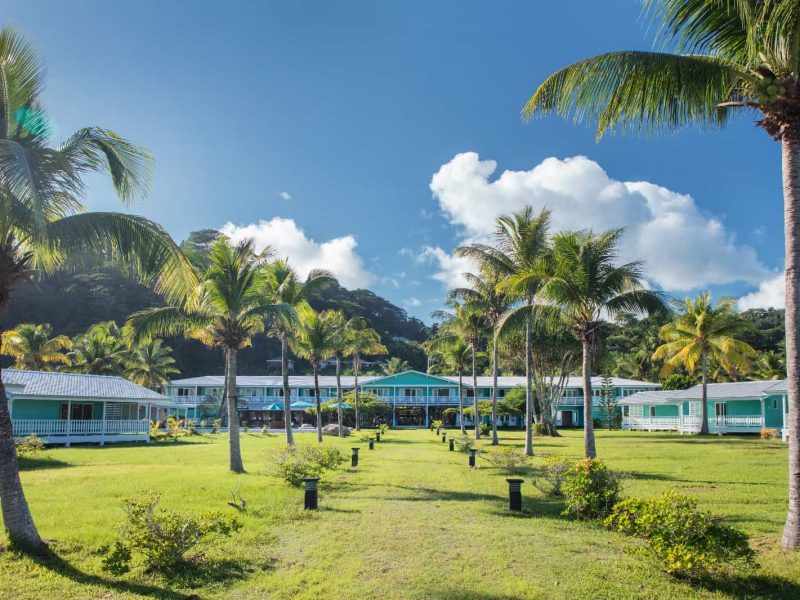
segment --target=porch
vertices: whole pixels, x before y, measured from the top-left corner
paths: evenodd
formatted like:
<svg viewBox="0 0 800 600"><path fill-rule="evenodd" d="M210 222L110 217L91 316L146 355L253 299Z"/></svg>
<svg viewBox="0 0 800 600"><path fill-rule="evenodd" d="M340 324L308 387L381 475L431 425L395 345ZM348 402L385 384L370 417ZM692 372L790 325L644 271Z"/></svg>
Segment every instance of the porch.
<svg viewBox="0 0 800 600"><path fill-rule="evenodd" d="M64 419L12 419L14 437L25 437L34 433L48 444L64 444L68 447L73 443L96 443L103 445L107 442L132 441L140 441L149 442L149 420L119 419L108 420L104 419L80 420Z"/></svg>

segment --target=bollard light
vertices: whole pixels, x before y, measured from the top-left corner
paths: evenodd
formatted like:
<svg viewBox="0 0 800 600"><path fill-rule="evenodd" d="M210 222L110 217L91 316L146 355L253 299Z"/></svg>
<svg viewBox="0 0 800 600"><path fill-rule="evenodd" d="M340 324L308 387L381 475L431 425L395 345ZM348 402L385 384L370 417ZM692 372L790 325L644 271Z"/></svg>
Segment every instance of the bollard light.
<svg viewBox="0 0 800 600"><path fill-rule="evenodd" d="M454 438L451 437L449 441L449 449L450 451L454 451Z"/></svg>
<svg viewBox="0 0 800 600"><path fill-rule="evenodd" d="M469 452L469 467L474 469L475 465L475 460L477 452L477 449L474 448L470 448L468 452Z"/></svg>
<svg viewBox="0 0 800 600"><path fill-rule="evenodd" d="M351 466L354 468L358 466L359 454L359 449L358 447L354 447L350 449L352 450L351 462Z"/></svg>
<svg viewBox="0 0 800 600"><path fill-rule="evenodd" d="M381 435L380 431L377 431L375 435L376 441L379 442L380 442L380 439Z"/></svg>
<svg viewBox="0 0 800 600"><path fill-rule="evenodd" d="M442 434L442 442L445 443L446 441L447 434L446 432Z"/></svg>
<svg viewBox="0 0 800 600"><path fill-rule="evenodd" d="M318 506L318 487L319 477L303 478L305 491L304 504L304 508L307 510L317 510Z"/></svg>
<svg viewBox="0 0 800 600"><path fill-rule="evenodd" d="M436 429L436 434L439 435L440 435L440 429L438 426Z"/></svg>
<svg viewBox="0 0 800 600"><path fill-rule="evenodd" d="M369 450L374 450L374 441L376 441L372 438L369 438Z"/></svg>
<svg viewBox="0 0 800 600"><path fill-rule="evenodd" d="M510 478L505 480L507 481L509 486L509 510L514 511L522 511L522 503L521 486L524 480L522 479L516 479Z"/></svg>

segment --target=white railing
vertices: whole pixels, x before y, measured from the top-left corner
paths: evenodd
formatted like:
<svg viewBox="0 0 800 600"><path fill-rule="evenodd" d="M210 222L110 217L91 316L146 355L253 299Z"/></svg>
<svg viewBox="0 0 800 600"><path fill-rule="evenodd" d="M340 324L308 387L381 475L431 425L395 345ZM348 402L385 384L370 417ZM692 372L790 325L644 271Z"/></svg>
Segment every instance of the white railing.
<svg viewBox="0 0 800 600"><path fill-rule="evenodd" d="M636 417L628 416L623 418L623 428L636 429L678 429L680 420L679 417Z"/></svg>
<svg viewBox="0 0 800 600"><path fill-rule="evenodd" d="M743 429L751 429L762 428L764 423L763 419L761 415L739 415L735 416L709 416L708 421L709 429L713 431L719 431ZM698 415L681 416L680 428L690 428L699 430L701 425L702 417Z"/></svg>
<svg viewBox="0 0 800 600"><path fill-rule="evenodd" d="M147 434L150 426L146 420L83 420L75 420L13 419L13 432L15 436L26 436L34 433L39 436L76 436L108 434L112 435L125 434Z"/></svg>

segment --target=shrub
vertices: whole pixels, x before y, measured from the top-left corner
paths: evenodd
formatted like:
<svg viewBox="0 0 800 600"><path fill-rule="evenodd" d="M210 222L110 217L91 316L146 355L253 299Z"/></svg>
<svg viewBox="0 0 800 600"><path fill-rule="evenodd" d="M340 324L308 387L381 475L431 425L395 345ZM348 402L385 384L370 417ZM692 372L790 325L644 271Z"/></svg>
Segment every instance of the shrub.
<svg viewBox="0 0 800 600"><path fill-rule="evenodd" d="M490 435L491 431L491 427L488 422L487 424L486 422L482 422L479 427L480 432L482 436L486 436Z"/></svg>
<svg viewBox="0 0 800 600"><path fill-rule="evenodd" d="M762 439L769 440L776 439L778 435L777 429L771 428L762 428L760 432L760 438Z"/></svg>
<svg viewBox="0 0 800 600"><path fill-rule="evenodd" d="M220 431L222 423L221 419L214 419L212 422L212 429L211 433L214 434L218 434Z"/></svg>
<svg viewBox="0 0 800 600"><path fill-rule="evenodd" d="M532 427L534 435L539 436L544 436L548 434L547 426L543 423L539 422L540 423L534 423Z"/></svg>
<svg viewBox="0 0 800 600"><path fill-rule="evenodd" d="M209 541L218 536L227 536L242 527L235 517L227 517L217 511L207 512L200 516L185 516L169 511L156 508L161 498L158 494L148 492L138 497L131 497L124 501L126 519L121 528L120 537L104 558L103 565L105 569L115 574L121 574L130 570L130 564L134 553L141 554L144 567L151 571L171 571L192 560L187 554L200 543Z"/></svg>
<svg viewBox="0 0 800 600"><path fill-rule="evenodd" d="M622 486L622 476L618 473L611 470L599 459L586 459L577 463L567 471L562 486L562 491L566 501L566 507L563 514L586 519L605 517L617 502Z"/></svg>
<svg viewBox="0 0 800 600"><path fill-rule="evenodd" d="M432 420L431 423L431 429L440 429L443 425L443 421L441 420Z"/></svg>
<svg viewBox="0 0 800 600"><path fill-rule="evenodd" d="M532 484L543 493L549 496L563 496L562 487L568 471L573 467L573 463L568 459L560 457L549 457L542 466L536 467L535 474Z"/></svg>
<svg viewBox="0 0 800 600"><path fill-rule="evenodd" d="M189 434L191 435L195 435L198 433L197 430L197 424L195 420L191 419L190 419L186 421L186 430L187 428Z"/></svg>
<svg viewBox="0 0 800 600"><path fill-rule="evenodd" d="M598 418L593 418L592 421L593 427L594 429L598 429L602 428L603 424L602 420Z"/></svg>
<svg viewBox="0 0 800 600"><path fill-rule="evenodd" d="M14 440L17 456L22 457L31 454L37 454L45 449L45 443L34 433L32 433L24 438L15 438Z"/></svg>
<svg viewBox="0 0 800 600"><path fill-rule="evenodd" d="M519 475L527 472L530 466L529 457L515 448L509 447L496 448L482 454L482 457L492 464L493 467L500 469L510 475Z"/></svg>
<svg viewBox="0 0 800 600"><path fill-rule="evenodd" d="M320 445L316 446L298 445L292 446L286 446L272 453L269 458L268 468L273 475L282 479L294 486L299 486L304 478L311 477L319 477L324 471L336 469L344 460L344 456L338 448Z"/></svg>
<svg viewBox="0 0 800 600"><path fill-rule="evenodd" d="M719 518L698 509L696 499L669 491L660 497L651 499L631 498L618 503L605 521L605 526L612 530L644 539L646 544L643 550L661 562L668 573L690 578L711 574L730 569L733 565L748 567L754 563L754 553L748 544L746 535L732 527L722 524Z"/></svg>
<svg viewBox="0 0 800 600"><path fill-rule="evenodd" d="M454 446L458 451L462 452L466 452L471 449L475 447L475 439L468 435L462 435L454 438Z"/></svg>

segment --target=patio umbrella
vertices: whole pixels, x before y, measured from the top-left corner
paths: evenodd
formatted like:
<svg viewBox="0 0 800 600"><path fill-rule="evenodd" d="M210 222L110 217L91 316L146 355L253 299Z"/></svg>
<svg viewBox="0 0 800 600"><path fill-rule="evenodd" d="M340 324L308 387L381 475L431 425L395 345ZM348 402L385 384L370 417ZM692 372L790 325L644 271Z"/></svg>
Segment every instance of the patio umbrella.
<svg viewBox="0 0 800 600"><path fill-rule="evenodd" d="M284 406L282 403L273 403L264 407L264 410L273 411L278 411L283 410Z"/></svg>
<svg viewBox="0 0 800 600"><path fill-rule="evenodd" d="M293 410L304 410L315 406L315 404L303 400L299 400L294 402L289 406Z"/></svg>
<svg viewBox="0 0 800 600"><path fill-rule="evenodd" d="M348 404L344 402L340 402L342 403L335 403L328 405L332 408L338 409L340 407L343 409L351 409L352 407Z"/></svg>

